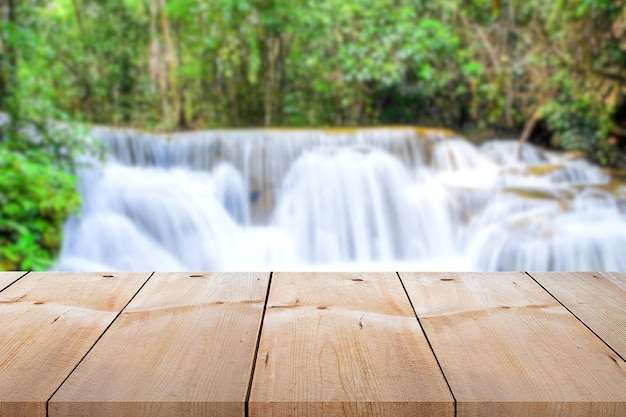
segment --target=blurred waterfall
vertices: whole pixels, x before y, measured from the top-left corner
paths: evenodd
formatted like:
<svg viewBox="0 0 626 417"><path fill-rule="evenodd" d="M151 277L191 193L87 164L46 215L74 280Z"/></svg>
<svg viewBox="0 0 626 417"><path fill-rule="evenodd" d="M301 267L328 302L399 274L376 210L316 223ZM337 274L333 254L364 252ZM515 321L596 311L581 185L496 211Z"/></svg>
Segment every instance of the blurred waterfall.
<svg viewBox="0 0 626 417"><path fill-rule="evenodd" d="M514 141L492 141L478 147L447 132L400 128L337 130L231 130L182 133L166 136L94 127L92 134L110 150L106 163L94 163L79 174L83 204L81 214L68 220L58 270L297 270L325 269L342 270L626 270L626 186L615 182L599 168L571 156L543 151L526 144L521 150Z"/></svg>

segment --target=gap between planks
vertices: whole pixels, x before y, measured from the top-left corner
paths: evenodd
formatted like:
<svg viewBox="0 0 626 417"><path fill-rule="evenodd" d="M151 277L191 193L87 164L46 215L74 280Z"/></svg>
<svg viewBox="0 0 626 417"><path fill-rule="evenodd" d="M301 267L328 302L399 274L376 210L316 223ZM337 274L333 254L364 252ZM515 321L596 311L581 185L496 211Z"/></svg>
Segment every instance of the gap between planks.
<svg viewBox="0 0 626 417"><path fill-rule="evenodd" d="M0 292L10 287L29 273L28 271L10 271L6 272L0 272Z"/></svg>
<svg viewBox="0 0 626 417"><path fill-rule="evenodd" d="M244 407L244 417L249 417L249 405L252 386L254 379L256 364L258 360L261 337L263 329L266 314L267 310L267 306L272 286L272 280L274 272L270 272L268 280L268 284L261 319L258 332L254 356L247 390Z"/></svg>
<svg viewBox="0 0 626 417"><path fill-rule="evenodd" d="M569 311L561 306L548 292L523 273L402 273L401 277L414 304L426 333L431 339L435 351L456 398L458 415L469 416L497 415L520 416L553 416L566 414L572 416L622 416L626 414L626 362L611 356L613 352Z"/></svg>
<svg viewBox="0 0 626 417"><path fill-rule="evenodd" d="M0 340L3 344L0 353L0 415L38 416L45 415L49 397L61 384L74 367L94 344L129 299L146 280L149 274L139 273L124 274L124 279L104 276L100 273L74 273L45 272L27 274L0 293Z"/></svg>
<svg viewBox="0 0 626 417"><path fill-rule="evenodd" d="M610 274L620 276L610 279L607 273L562 273L556 272L534 273L525 272L529 276L572 315L619 357L626 362L626 316L622 310L626 302L626 274ZM593 309L588 308L589 303L595 301L594 296L604 296L606 302L601 306L595 304ZM576 286L569 286L565 287L562 278L569 277L576 276ZM589 282L611 288L599 294L594 294L594 285L589 285ZM618 320L616 328L607 329L603 326L609 319Z"/></svg>
<svg viewBox="0 0 626 417"><path fill-rule="evenodd" d="M251 376L260 325L268 289L269 273L244 273L240 275L224 273L158 273L148 282L52 399L50 404L51 416L68 416L92 414L105 416L202 415L213 416L244 415L246 398ZM129 390L114 381L123 381L134 389Z"/></svg>
<svg viewBox="0 0 626 417"><path fill-rule="evenodd" d="M421 330L425 337L429 347L433 355L443 377L447 385L454 402L454 416L457 417L457 400L451 386L445 373L438 357L434 350L428 334L427 334L417 313L413 304L413 302L407 291L406 287L399 272L396 271L396 275L400 281L403 289L418 322Z"/></svg>
<svg viewBox="0 0 626 417"><path fill-rule="evenodd" d="M109 324L102 333L87 351L65 378L53 393L49 397L46 402L46 417L49 415L49 411L50 401L63 385L67 381L77 368L85 359L102 338L116 321L122 313L139 293L153 276L155 272L151 272L145 281L132 296L115 317Z"/></svg>

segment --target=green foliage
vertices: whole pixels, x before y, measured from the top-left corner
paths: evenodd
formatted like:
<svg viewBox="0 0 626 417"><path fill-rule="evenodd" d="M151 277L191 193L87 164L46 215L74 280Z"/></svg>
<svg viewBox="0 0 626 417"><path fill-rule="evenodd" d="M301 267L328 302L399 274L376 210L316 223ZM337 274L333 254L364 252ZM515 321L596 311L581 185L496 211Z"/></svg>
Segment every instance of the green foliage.
<svg viewBox="0 0 626 417"><path fill-rule="evenodd" d="M544 114L549 128L556 132L555 144L567 150L574 151L579 151L601 165L611 164L616 156L616 150L607 144L607 139L612 123L611 115L605 107L594 101L581 99L577 101L558 102L554 101L549 103L540 110Z"/></svg>
<svg viewBox="0 0 626 417"><path fill-rule="evenodd" d="M67 115L57 106L60 95L56 87L63 84L65 78L55 79L55 66L49 62L57 52L46 41L42 27L50 23L48 14L57 17L63 15L61 6L39 9L33 6L36 2L21 4L14 2L9 7L13 7L12 12L7 15L0 14L0 81L10 80L9 88L0 88L0 269L44 270L51 266L61 244L61 229L68 215L76 211L80 200L75 187L76 178L71 174L75 169L79 156L96 149L85 138L85 132L62 121L70 121Z"/></svg>
<svg viewBox="0 0 626 417"><path fill-rule="evenodd" d="M538 108L553 108L555 112L549 123L561 137L564 146L585 151L595 160L611 161L601 151L606 125L576 130L583 112L576 103L584 103L604 118L624 99L622 94L606 102L612 91L625 91L626 51L626 10L621 0L569 0L513 2L509 0L290 0L75 0L26 0L21 7L22 25L7 24L4 37L19 47L19 102L28 119L58 118L58 114L67 114L74 120L161 130L216 127L287 125L374 125L384 123L428 124L463 129L486 128L520 132Z"/></svg>
<svg viewBox="0 0 626 417"><path fill-rule="evenodd" d="M61 168L51 152L43 146L30 143L27 151L23 151L29 139L19 134L7 132L5 125L4 139L0 144L0 269L43 270L50 267L61 243L61 228L69 214L75 211L79 203L79 199L75 189L75 178Z"/></svg>

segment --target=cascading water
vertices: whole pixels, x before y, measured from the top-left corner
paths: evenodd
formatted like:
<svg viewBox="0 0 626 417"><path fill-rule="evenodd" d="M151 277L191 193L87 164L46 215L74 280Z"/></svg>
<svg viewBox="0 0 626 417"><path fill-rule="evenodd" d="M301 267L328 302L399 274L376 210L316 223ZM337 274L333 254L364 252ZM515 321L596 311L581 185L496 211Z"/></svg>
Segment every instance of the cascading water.
<svg viewBox="0 0 626 417"><path fill-rule="evenodd" d="M68 220L58 270L305 270L309 269L482 270L626 270L626 185L617 184L600 169L580 160L507 141L491 141L478 148L445 132L428 132L409 128L332 131L245 130L180 133L169 137L99 128L91 132L111 151L107 162L82 170L79 181L83 204L79 217Z"/></svg>
<svg viewBox="0 0 626 417"><path fill-rule="evenodd" d="M432 254L425 239L421 239L428 231L418 224L418 210L409 203L407 192L410 184L408 172L397 159L378 149L351 149L324 148L306 153L296 161L283 182L282 195L274 215L274 223L288 234L307 263L319 263L388 261L413 258L420 259Z"/></svg>

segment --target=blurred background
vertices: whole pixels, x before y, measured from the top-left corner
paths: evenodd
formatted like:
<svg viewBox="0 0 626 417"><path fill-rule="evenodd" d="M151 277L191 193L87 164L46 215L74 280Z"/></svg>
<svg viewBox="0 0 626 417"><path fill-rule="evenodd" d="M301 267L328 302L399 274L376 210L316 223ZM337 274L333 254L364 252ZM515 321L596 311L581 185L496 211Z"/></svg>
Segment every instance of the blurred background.
<svg viewBox="0 0 626 417"><path fill-rule="evenodd" d="M316 0L0 0L0 270L303 270L308 269L485 270L626 270L626 5L620 0Z"/></svg>

